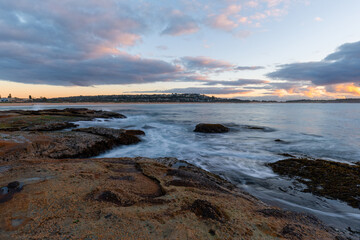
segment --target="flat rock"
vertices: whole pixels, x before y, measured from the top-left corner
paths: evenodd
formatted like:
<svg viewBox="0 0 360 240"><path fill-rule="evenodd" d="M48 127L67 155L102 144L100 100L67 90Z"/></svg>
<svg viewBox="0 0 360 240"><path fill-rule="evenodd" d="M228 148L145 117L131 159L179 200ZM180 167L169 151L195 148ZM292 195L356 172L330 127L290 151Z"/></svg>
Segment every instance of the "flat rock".
<svg viewBox="0 0 360 240"><path fill-rule="evenodd" d="M129 134L128 130L120 129L116 129L97 127L92 127L88 128L84 128L74 129L73 131L90 133L108 138L112 140L117 144L126 145L134 144L140 142L141 140L134 134Z"/></svg>
<svg viewBox="0 0 360 240"><path fill-rule="evenodd" d="M75 125L70 122L81 121L88 121L92 120L96 118L127 118L123 115L118 113L105 111L100 111L92 110L84 108L67 108L62 110L54 109L49 109L36 111L16 110L4 111L0 111L0 131L52 131L75 127Z"/></svg>
<svg viewBox="0 0 360 240"><path fill-rule="evenodd" d="M293 239L292 236L300 236L304 239L335 239L336 233L331 229L326 227L319 221L301 220L306 217L298 213L295 217L286 211L276 214L276 208L272 208L217 177L190 164L186 166L174 164L173 159L171 165L180 166L174 169L168 165L160 163L155 159L141 158L92 159L66 159L58 160L33 158L14 164L12 170L0 175L0 186L7 186L10 178L14 181L29 178L47 179L26 184L21 192L14 193L11 199L0 203L0 239L111 239L115 238L120 239L201 239ZM167 183L179 178L186 181L187 173L191 176L192 186L175 186ZM209 187L200 187L205 181ZM181 170L181 174L174 171ZM166 162L164 158L160 162Z"/></svg>

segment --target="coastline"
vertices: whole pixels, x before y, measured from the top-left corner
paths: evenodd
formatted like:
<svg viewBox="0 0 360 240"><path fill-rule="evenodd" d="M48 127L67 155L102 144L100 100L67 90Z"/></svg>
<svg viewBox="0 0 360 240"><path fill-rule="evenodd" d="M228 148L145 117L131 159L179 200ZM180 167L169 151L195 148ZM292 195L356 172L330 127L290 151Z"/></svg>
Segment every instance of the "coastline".
<svg viewBox="0 0 360 240"><path fill-rule="evenodd" d="M48 103L0 103L0 107L3 106L43 106L41 105L50 106L80 106L103 105L125 105L129 104L136 105L157 105L174 104L172 105L189 104L315 104L357 104L360 102L77 102L79 103L71 102L52 103L46 102Z"/></svg>
<svg viewBox="0 0 360 240"><path fill-rule="evenodd" d="M147 158L147 156L130 158L91 158L117 146L135 144L141 141L141 137L133 136L148 134L138 130L111 129L102 127L79 128L68 122L91 121L96 118L126 118L119 113L82 109L48 110L28 111L19 110L2 112L1 120L2 126L0 146L0 201L0 210L5 213L0 219L0 228L7 230L0 233L0 238L18 237L23 238L40 237L51 238L50 231L54 225L58 225L58 231L64 238L70 232L78 238L85 238L89 233L100 238L108 238L114 235L126 237L154 239L208 239L214 237L218 239L291 239L295 236L299 236L303 239L314 239L321 236L321 239L330 239L346 233L330 227L311 215L284 210L265 203L217 175L175 158ZM122 231L106 232L102 231L110 225ZM144 223L157 231L144 231ZM33 206L24 210L20 209L16 206ZM52 203L52 208L48 209L48 202ZM90 231L88 224L92 226Z"/></svg>
<svg viewBox="0 0 360 240"><path fill-rule="evenodd" d="M66 105L73 106L82 105L86 106L95 105L118 105L135 104L139 105L146 104L237 104L239 103L225 102L89 102L69 103L64 102L62 103L0 103L0 106L31 106L46 105L53 106L62 105L60 106ZM262 104L259 102L244 102L246 103L257 104ZM240 104L244 104L244 103L240 103Z"/></svg>

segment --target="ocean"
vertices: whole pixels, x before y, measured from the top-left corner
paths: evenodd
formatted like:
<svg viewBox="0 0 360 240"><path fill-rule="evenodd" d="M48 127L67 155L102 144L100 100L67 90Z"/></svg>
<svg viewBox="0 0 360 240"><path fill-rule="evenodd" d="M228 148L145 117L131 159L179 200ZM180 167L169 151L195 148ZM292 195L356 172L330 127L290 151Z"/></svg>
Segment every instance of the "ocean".
<svg viewBox="0 0 360 240"><path fill-rule="evenodd" d="M114 111L126 115L127 119L114 119L106 120L100 119L90 122L78 122L82 128L93 126L144 130L146 134L139 144L115 148L97 157L135 157L140 156L153 158L162 157L173 157L184 160L227 179L246 191L265 202L289 210L311 213L327 223L338 228L345 228L350 226L353 230L360 231L360 209L355 209L340 201L328 199L299 191L299 184L293 179L278 176L266 164L287 158L281 155L285 153L297 156L304 156L348 163L360 161L360 104L322 103L266 103L232 104L120 104L76 106L0 106L0 110L17 109L28 109L35 110L47 108L85 107L93 109ZM197 123L220 123L230 128L230 132L222 134L206 134L193 132ZM279 138L283 141L274 141Z"/></svg>

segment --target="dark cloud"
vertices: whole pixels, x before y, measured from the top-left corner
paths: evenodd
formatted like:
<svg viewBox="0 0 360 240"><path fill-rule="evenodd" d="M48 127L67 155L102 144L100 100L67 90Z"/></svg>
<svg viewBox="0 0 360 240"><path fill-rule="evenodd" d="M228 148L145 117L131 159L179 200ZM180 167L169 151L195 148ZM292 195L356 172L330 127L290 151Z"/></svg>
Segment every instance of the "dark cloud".
<svg viewBox="0 0 360 240"><path fill-rule="evenodd" d="M144 91L134 91L129 93L189 93L208 94L216 94L214 95L221 94L223 95L228 94L243 94L251 92L252 91L247 90L243 90L234 88L229 88L231 87L226 88L206 87L207 88L197 87L192 87L188 88L176 88L165 90Z"/></svg>
<svg viewBox="0 0 360 240"><path fill-rule="evenodd" d="M348 43L341 46L334 52L321 61L317 62L294 63L278 66L280 67L277 71L267 74L268 77L275 79L284 79L292 81L310 81L316 85L325 85L355 82L360 82L360 42Z"/></svg>
<svg viewBox="0 0 360 240"><path fill-rule="evenodd" d="M236 70L241 70L239 71L248 70L258 70L266 68L262 66L239 66L234 69Z"/></svg>
<svg viewBox="0 0 360 240"><path fill-rule="evenodd" d="M176 80L176 78L181 79L183 75L176 66L163 61L147 59L141 59L130 56L123 56L100 58L74 62L70 61L47 60L40 63L33 63L26 57L22 58L18 57L12 60L2 58L0 61L0 76L5 79L10 79L13 81L27 83L43 83L51 85L76 85L85 86L107 84L120 84L143 83L162 81L169 81Z"/></svg>
<svg viewBox="0 0 360 240"><path fill-rule="evenodd" d="M269 81L264 80L252 79L239 79L235 81L212 81L210 80L204 84L207 85L217 85L217 84L229 86L241 86L253 84L265 84L269 82Z"/></svg>
<svg viewBox="0 0 360 240"><path fill-rule="evenodd" d="M0 79L17 82L69 86L73 85L86 86L106 84L116 84L147 83L165 81L198 81L202 79L207 79L209 74L216 72L233 71L236 66L228 62L204 57L185 57L173 62L137 57L126 53L126 48L141 42L144 35L155 29L165 29L162 34L179 35L199 31L199 21L180 11L173 10L168 14L162 14L165 10L159 10L149 3L132 2L124 0L79 0L75 1L65 0L30 1L26 0L6 1L0 0ZM243 85L239 80L225 83L215 83L217 84L238 86ZM213 86L214 82L204 81ZM159 47L165 49L164 45Z"/></svg>

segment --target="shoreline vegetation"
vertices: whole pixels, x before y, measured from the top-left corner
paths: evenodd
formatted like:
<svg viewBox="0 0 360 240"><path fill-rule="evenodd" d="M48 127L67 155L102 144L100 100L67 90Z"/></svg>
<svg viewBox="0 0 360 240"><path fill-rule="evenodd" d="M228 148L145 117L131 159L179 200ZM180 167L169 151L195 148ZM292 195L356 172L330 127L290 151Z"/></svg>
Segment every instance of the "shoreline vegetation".
<svg viewBox="0 0 360 240"><path fill-rule="evenodd" d="M52 109L35 111L13 110L0 112L0 213L0 239L114 239L199 239L357 239L354 232L327 226L315 217L311 215L283 210L266 204L218 176L186 162L171 158L150 159L145 156L134 158L92 158L119 145L137 144L147 132L135 129L112 129L95 127L87 128L78 128L76 121L90 121L96 118L102 118L106 121L111 118L127 118L121 114L107 111L67 108L63 110ZM215 132L221 134L227 130L224 126L203 124L196 128L204 134ZM288 171L286 165L281 165L280 175L308 177L298 173L294 170ZM332 168L335 173L340 165L344 178L348 172L342 169L351 167L343 164L338 164ZM298 159L294 159L298 164L302 164ZM343 198L324 194L339 199ZM349 204L354 206L352 199ZM309 165L308 161L302 161Z"/></svg>
<svg viewBox="0 0 360 240"><path fill-rule="evenodd" d="M37 104L106 104L114 103L119 104L123 103L126 104L144 104L149 103L153 104L170 103L360 103L360 98L343 99L321 100L304 99L283 101L265 100L247 100L231 98L218 98L213 96L209 96L201 94L154 94L146 95L143 94L139 95L109 95L87 96L60 97L56 98L46 98L42 97L38 98L32 98L30 95L28 99L20 98L0 98L0 106L5 106L9 104L14 106L16 104L27 104L25 105Z"/></svg>

